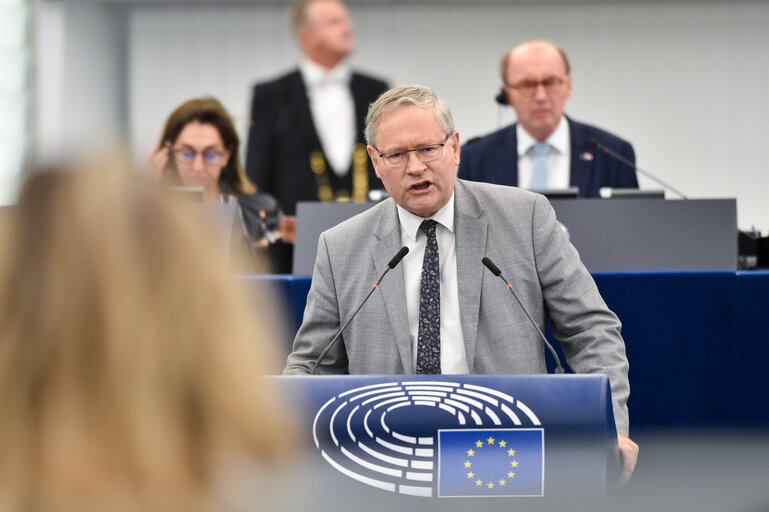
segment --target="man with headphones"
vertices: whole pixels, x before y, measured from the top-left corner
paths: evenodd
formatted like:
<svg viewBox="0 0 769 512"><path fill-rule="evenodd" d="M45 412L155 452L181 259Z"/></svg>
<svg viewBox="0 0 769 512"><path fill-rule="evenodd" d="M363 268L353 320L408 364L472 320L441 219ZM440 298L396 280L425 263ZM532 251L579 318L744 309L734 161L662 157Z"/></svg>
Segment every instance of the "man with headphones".
<svg viewBox="0 0 769 512"><path fill-rule="evenodd" d="M635 162L635 154L630 143L602 129L575 121L564 115L564 107L572 92L572 80L568 58L563 50L554 43L546 40L530 40L515 46L504 55L501 62L501 75L504 82L496 101L513 106L518 121L463 147L458 174L460 178L538 190L578 188L580 197L599 197L599 190L604 187L619 188L639 188L634 169L598 149L596 142L616 151L631 162Z"/></svg>

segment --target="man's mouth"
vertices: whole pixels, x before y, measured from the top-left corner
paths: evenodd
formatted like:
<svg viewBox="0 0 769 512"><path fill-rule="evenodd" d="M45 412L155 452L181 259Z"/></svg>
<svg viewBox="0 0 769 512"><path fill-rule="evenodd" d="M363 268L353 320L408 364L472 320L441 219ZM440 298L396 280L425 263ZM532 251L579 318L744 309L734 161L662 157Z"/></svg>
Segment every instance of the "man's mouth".
<svg viewBox="0 0 769 512"><path fill-rule="evenodd" d="M415 184L411 188L411 189L416 190L423 190L427 188L430 184L430 182L426 181Z"/></svg>

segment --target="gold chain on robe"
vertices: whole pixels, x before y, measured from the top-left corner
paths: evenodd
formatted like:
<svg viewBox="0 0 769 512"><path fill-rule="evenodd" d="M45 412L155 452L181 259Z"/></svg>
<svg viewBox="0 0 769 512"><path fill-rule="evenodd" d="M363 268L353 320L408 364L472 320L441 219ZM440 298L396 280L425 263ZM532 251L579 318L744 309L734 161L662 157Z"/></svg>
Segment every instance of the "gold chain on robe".
<svg viewBox="0 0 769 512"><path fill-rule="evenodd" d="M318 200L323 202L330 201L344 202L349 201L362 202L367 199L369 188L368 170L367 166L368 156L364 143L355 143L352 158L352 196L347 189L334 190L330 181L325 159L322 152L317 150L310 153L310 165L316 179L318 194Z"/></svg>

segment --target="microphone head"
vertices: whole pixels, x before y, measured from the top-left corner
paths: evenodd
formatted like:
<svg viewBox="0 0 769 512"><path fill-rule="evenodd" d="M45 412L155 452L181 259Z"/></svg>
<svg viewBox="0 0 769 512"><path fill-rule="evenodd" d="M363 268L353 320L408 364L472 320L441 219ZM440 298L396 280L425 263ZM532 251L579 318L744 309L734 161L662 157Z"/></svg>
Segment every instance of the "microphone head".
<svg viewBox="0 0 769 512"><path fill-rule="evenodd" d="M595 138L591 136L588 140L588 143L593 146L602 151L605 153L609 153L611 151L609 147L599 141Z"/></svg>
<svg viewBox="0 0 769 512"><path fill-rule="evenodd" d="M496 276L500 276L501 274L501 270L487 257L483 257L482 259L482 263Z"/></svg>
<svg viewBox="0 0 769 512"><path fill-rule="evenodd" d="M391 269L395 268L403 258L409 251L409 247L403 246L388 263L388 267Z"/></svg>

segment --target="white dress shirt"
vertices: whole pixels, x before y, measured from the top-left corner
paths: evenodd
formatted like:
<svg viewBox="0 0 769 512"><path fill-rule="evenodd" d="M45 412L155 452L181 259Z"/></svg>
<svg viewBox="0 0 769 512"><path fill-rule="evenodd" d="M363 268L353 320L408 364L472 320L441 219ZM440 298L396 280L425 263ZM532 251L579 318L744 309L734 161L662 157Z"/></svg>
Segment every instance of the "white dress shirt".
<svg viewBox="0 0 769 512"><path fill-rule="evenodd" d="M307 91L312 118L326 158L335 175L342 176L348 173L356 140L355 132L356 126L354 101L350 87L351 71L342 63L330 71L305 58L300 64L300 69Z"/></svg>
<svg viewBox="0 0 769 512"><path fill-rule="evenodd" d="M570 136L568 121L562 116L558 126L545 141L552 147L548 159L547 189L565 189L570 187L570 163L571 159ZM533 170L533 153L532 148L537 141L518 122L516 129L518 160L518 186L522 188L530 188Z"/></svg>
<svg viewBox="0 0 769 512"><path fill-rule="evenodd" d="M454 230L454 193L445 206L430 218L437 222L436 235L438 245L440 266L440 309L441 373L446 374L469 374L460 317L455 239ZM398 206L401 234L401 243L409 248L409 252L403 261L409 333L412 350L412 363L411 374L416 372L419 311L422 266L426 242L426 236L419 227L425 219L417 216Z"/></svg>

